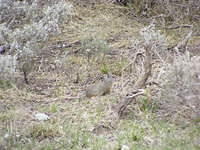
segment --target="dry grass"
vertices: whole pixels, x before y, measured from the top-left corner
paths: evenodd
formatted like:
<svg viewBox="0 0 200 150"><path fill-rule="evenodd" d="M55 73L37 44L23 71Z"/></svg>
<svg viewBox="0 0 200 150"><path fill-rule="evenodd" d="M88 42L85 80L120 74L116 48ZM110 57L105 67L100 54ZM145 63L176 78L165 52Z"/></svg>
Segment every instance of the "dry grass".
<svg viewBox="0 0 200 150"><path fill-rule="evenodd" d="M42 54L43 61L38 63L38 68L30 76L31 78L29 87L22 84L21 88L16 87L6 90L0 89L0 97L1 101L0 110L0 146L10 149L33 149L37 150L42 149L97 149L121 149L124 145L132 149L199 149L198 137L199 128L191 124L188 128L184 129L171 123L156 120L151 105L145 101L149 98L145 96L139 99L137 104L129 106L124 119L120 120L117 128L101 134L98 136L91 131L100 123L105 124L109 121L105 119L110 112L113 105L119 101L122 94L121 86L122 84L121 76L129 82L129 71L126 69L123 77L120 71L132 60L128 57L135 52L131 40L135 37L139 37L139 30L144 26L125 15L127 8L110 4L108 5L99 4L92 7L76 7L76 14L64 28L62 35L52 38L49 42L49 49L45 50L48 55ZM100 97L95 97L90 99L83 97L85 88L90 84L99 79L105 70L107 70L115 75L115 82L111 94ZM93 55L89 63L86 55L78 50L84 51L83 47L80 43L87 39L98 39L106 41L110 52L117 52L116 55L106 54L103 62L98 60L102 60L102 55ZM44 112L50 116L50 120L43 122L37 121L33 115L38 112ZM71 47L61 48L50 48L57 43L72 43L76 41L79 41ZM103 64L107 67L102 68ZM160 62L158 66L163 65Z"/></svg>

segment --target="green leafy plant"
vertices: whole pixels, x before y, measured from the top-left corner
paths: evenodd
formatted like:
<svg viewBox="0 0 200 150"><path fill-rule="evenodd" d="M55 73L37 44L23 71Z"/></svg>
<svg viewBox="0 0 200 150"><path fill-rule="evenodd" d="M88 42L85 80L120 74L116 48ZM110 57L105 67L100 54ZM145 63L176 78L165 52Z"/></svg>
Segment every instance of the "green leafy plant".
<svg viewBox="0 0 200 150"><path fill-rule="evenodd" d="M103 64L100 69L100 71L104 74L108 74L110 69L109 68L106 64Z"/></svg>

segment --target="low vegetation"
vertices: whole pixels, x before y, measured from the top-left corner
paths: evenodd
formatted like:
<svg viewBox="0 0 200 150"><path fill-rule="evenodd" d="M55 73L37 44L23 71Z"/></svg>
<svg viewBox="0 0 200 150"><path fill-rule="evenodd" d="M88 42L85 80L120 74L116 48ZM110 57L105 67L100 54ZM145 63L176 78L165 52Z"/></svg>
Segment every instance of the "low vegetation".
<svg viewBox="0 0 200 150"><path fill-rule="evenodd" d="M128 0L99 0L95 2L91 0L71 0L67 1L51 0L0 0L0 127L0 150L22 150L51 150L60 149L79 150L83 149L100 150L139 150L143 149L158 150L168 149L187 150L196 150L200 148L200 73L199 69L200 65L199 12L199 0L185 1L168 1L152 0L148 1ZM99 90L98 85L102 88L108 84L104 78L107 73L113 79L107 90ZM47 117L38 119L35 114ZM86 95L88 88L90 93Z"/></svg>

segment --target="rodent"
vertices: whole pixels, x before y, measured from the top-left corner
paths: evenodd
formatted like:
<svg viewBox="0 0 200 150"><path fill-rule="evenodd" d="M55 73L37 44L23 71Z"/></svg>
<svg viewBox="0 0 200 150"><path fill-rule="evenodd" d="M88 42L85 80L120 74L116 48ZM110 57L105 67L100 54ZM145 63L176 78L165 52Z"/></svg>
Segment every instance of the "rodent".
<svg viewBox="0 0 200 150"><path fill-rule="evenodd" d="M110 76L106 77L102 80L104 81L100 81L90 86L86 89L86 97L90 97L88 98L95 96L100 96L104 95L109 94L112 86L113 80L114 79Z"/></svg>

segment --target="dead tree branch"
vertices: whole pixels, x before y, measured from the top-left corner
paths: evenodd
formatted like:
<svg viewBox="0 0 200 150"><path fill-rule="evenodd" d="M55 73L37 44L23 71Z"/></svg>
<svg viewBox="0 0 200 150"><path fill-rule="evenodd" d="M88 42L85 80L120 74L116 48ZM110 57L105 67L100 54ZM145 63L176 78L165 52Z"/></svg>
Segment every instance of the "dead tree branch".
<svg viewBox="0 0 200 150"><path fill-rule="evenodd" d="M190 39L192 35L192 31L190 31L185 37L182 41L180 41L174 49L182 52L185 52L187 44L188 44L188 42Z"/></svg>
<svg viewBox="0 0 200 150"><path fill-rule="evenodd" d="M166 49L171 50L177 52L183 52L183 54L186 50L187 45L189 40L191 39L193 31L191 30L183 39L176 44Z"/></svg>
<svg viewBox="0 0 200 150"><path fill-rule="evenodd" d="M122 101L121 101L117 104L115 108L115 112L117 113L119 117L123 114L124 110L126 109L128 105L132 103L135 98L140 95L144 94L144 90L141 90L145 85L148 78L151 74L152 65L151 60L152 59L151 56L151 46L146 46L145 48L146 58L145 56L144 69L144 73L136 82L134 86L134 89L136 89L136 91L134 95L127 97L123 98Z"/></svg>
<svg viewBox="0 0 200 150"><path fill-rule="evenodd" d="M173 29L186 28L192 28L192 25L183 24L184 25L182 25L171 26L164 28L169 30Z"/></svg>

